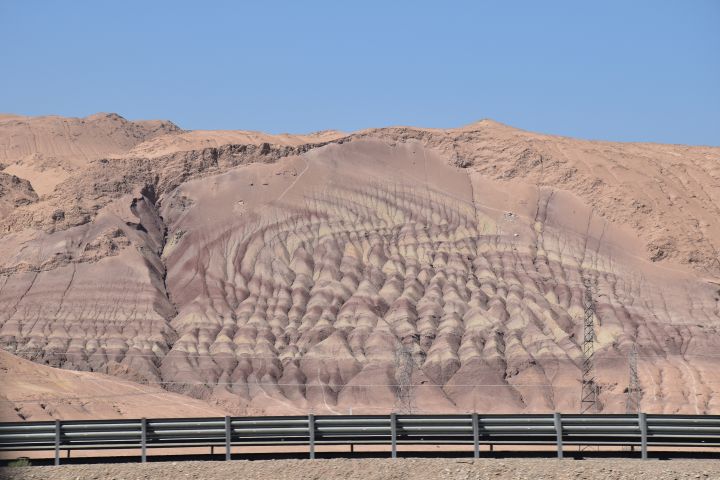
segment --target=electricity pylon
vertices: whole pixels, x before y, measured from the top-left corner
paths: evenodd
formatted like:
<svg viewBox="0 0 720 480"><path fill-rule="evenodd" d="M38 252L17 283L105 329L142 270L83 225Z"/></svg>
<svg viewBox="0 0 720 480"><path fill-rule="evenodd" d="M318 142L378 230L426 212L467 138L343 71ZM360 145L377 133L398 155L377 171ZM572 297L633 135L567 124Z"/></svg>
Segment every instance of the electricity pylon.
<svg viewBox="0 0 720 480"><path fill-rule="evenodd" d="M639 383L637 360L638 355L637 348L637 344L634 343L631 348L628 354L628 362L629 374L628 385L626 393L626 413L631 414L636 414L640 412L640 399L641 391Z"/></svg>
<svg viewBox="0 0 720 480"><path fill-rule="evenodd" d="M404 345L400 344L396 349L395 354L395 359L397 391L397 396L395 410L399 413L409 414L413 412L413 396L412 379L414 366L414 362L410 350Z"/></svg>
<svg viewBox="0 0 720 480"><path fill-rule="evenodd" d="M595 304L593 294L593 285L589 277L585 275L583 279L584 291L584 307L583 338L582 351L583 355L582 366L582 383L580 409L580 414L593 413L597 413L599 409L598 400L598 388L595 377L594 360L594 351L595 331L594 327L595 311Z"/></svg>

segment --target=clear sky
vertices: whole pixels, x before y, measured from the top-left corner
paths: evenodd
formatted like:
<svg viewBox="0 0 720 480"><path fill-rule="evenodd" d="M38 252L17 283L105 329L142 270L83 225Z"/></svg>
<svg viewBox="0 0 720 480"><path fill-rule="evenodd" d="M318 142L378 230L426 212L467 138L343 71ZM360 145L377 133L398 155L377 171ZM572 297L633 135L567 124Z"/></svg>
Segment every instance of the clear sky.
<svg viewBox="0 0 720 480"><path fill-rule="evenodd" d="M455 127L487 117L528 130L598 139L720 145L720 0L484 1L255 1L64 1L0 0L0 112L83 116L100 111L116 112L130 119L166 118L190 129L244 129L296 133L325 129L351 130L392 125Z"/></svg>

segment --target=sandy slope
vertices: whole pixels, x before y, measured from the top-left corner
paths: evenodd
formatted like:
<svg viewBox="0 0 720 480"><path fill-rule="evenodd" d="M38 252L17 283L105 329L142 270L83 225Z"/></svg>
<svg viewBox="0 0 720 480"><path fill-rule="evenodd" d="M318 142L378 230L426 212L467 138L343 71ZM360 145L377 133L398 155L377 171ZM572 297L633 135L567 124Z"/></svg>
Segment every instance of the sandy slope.
<svg viewBox="0 0 720 480"><path fill-rule="evenodd" d="M459 129L435 130L399 127L344 134L337 132L274 136L251 132L180 132L163 123L149 124L108 117L51 121L76 123L92 154L72 154L73 135L47 135L47 119L21 119L46 152L49 144L67 178L27 205L14 205L0 222L0 338L5 348L31 359L67 368L102 372L221 402L234 412L271 413L413 410L432 411L574 411L578 410L581 319L586 288L596 303L597 375L603 412L624 411L628 351L637 343L643 410L698 413L719 411L720 263L720 148L596 142L533 134L485 120ZM7 165L34 165L32 145L0 131L0 146L5 145ZM139 133L120 145L116 137L118 126ZM27 175L33 186L45 177Z"/></svg>
<svg viewBox="0 0 720 480"><path fill-rule="evenodd" d="M65 419L122 418L155 418L209 416L222 416L226 414L223 409L199 400L168 392L156 387L143 385L98 373L86 372L71 372L37 364L14 356L0 350L0 380L2 387L0 394L0 421L18 421L22 420L37 421L59 418Z"/></svg>

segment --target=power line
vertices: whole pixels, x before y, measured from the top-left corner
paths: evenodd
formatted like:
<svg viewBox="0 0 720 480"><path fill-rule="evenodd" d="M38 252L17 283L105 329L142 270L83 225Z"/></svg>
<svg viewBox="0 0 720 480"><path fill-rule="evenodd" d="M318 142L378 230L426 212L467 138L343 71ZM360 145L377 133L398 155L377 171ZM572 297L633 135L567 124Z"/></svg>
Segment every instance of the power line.
<svg viewBox="0 0 720 480"><path fill-rule="evenodd" d="M310 385L302 383L282 383L254 382L243 384L228 382L222 382L214 384L199 382L148 382L137 384L136 389L144 386L161 385L200 386L211 387L220 386L271 387L286 386L312 388L333 387L357 387L361 388L382 387L400 387L400 384L347 384L343 385L335 384ZM183 393L167 390L162 390L153 392L139 392L135 393L79 396L50 396L46 398L37 398L12 400L5 398L0 398L0 402L15 404L22 403L45 403L59 401L85 400L153 395L153 396L170 394L183 396ZM572 389L577 388L572 386L562 386L547 384L466 384L450 385L428 384L413 384L411 388L426 387L481 388L550 388L554 390L563 389ZM46 378L40 375L27 375L23 377ZM720 382L706 382L706 384L720 384ZM198 400L191 397L187 398L191 400Z"/></svg>
<svg viewBox="0 0 720 480"><path fill-rule="evenodd" d="M324 383L318 384L293 382L289 383L259 382L217 382L217 383L194 381L183 382L179 381L151 381L147 382L134 382L138 386L161 385L202 386L210 387L221 386L280 386L313 388L328 387L332 388L379 387L395 387L408 386L408 384L392 383L360 384L351 384L353 383L341 384ZM551 384L450 384L425 383L410 384L411 388L426 387L459 388L494 387L495 388L502 387L519 388L536 387L549 388L575 388L570 386L559 386ZM23 375L22 378L48 378L42 375ZM131 381L116 376L113 380L124 381Z"/></svg>
<svg viewBox="0 0 720 480"><path fill-rule="evenodd" d="M276 387L281 386L315 388L328 387L332 388L341 387L357 387L361 388L382 387L400 387L400 384L363 384L347 385L333 384L311 385L299 383L252 383L242 384L227 382L222 382L214 384L209 384L201 382L149 382L138 384L138 387L156 385L203 386L207 387L224 386L259 386ZM88 400L106 398L113 398L152 395L163 395L167 394L184 395L182 393L165 390L154 392L142 392L123 394L91 395L83 396L54 396L46 398L24 399L18 400L0 399L0 402L13 403L45 403L57 401ZM533 387L544 388L573 388L567 387L539 384L519 384L515 385L505 384L474 384L470 385L452 385L452 387L463 388L499 388L503 387L518 388L529 388ZM416 384L411 387L441 387L444 385L432 384ZM38 375L34 377L45 378Z"/></svg>
<svg viewBox="0 0 720 480"><path fill-rule="evenodd" d="M297 356L289 357L282 353L275 356L267 355L233 354L224 352L215 354L191 354L181 355L185 358L214 358L221 359L225 356L230 355L237 359L266 359L291 360L314 359L357 360L357 357L339 357L336 355L325 355L305 354ZM25 358L23 355L32 353L39 357L57 356L70 358L79 355L83 357L93 357L97 356L104 357L117 356L117 354L109 352L105 353L97 352L90 353L72 352L34 352L27 351L23 352L7 352ZM667 354L637 354L637 359L673 358L677 357L686 358L720 358L720 354L667 353ZM172 350L162 356L155 354L139 354L131 353L120 355L124 358L128 357L135 358L135 357L158 358L162 359L168 357L170 353L177 354L186 353L176 350ZM627 355L603 355L602 353L594 352L593 357L596 359L627 359ZM562 359L562 357L550 355L530 355L534 359ZM568 360L573 357L567 356Z"/></svg>

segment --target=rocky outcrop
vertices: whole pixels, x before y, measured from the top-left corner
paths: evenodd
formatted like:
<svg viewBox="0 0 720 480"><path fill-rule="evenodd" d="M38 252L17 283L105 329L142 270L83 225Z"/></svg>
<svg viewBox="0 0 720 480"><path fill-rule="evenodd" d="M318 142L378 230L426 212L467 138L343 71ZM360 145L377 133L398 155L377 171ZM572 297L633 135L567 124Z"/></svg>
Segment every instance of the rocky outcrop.
<svg viewBox="0 0 720 480"><path fill-rule="evenodd" d="M309 144L297 146L274 146L265 143L258 145L230 145L193 151L176 152L155 158L132 157L96 160L89 163L86 168L56 186L53 195L45 197L42 201L30 208L16 210L0 221L0 234L20 231L30 228L51 232L89 223L104 207L123 196L130 194L139 195L146 191L153 191L158 198L174 189L189 179L220 173L232 168L251 163L271 163L285 157L301 154L323 144Z"/></svg>
<svg viewBox="0 0 720 480"><path fill-rule="evenodd" d="M0 171L0 219L8 216L12 211L18 207L32 204L38 200L38 196L32 187L29 181L20 178L14 175L9 175Z"/></svg>

